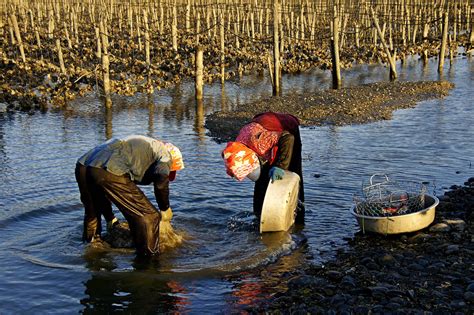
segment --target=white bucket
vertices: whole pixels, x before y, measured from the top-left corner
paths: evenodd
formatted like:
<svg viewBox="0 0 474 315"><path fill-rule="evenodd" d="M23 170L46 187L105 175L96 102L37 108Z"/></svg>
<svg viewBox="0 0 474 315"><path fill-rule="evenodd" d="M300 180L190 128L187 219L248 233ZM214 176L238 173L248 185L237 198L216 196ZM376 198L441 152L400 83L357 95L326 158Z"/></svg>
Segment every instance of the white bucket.
<svg viewBox="0 0 474 315"><path fill-rule="evenodd" d="M298 201L299 186L300 178L298 174L286 170L282 180L276 180L268 185L262 209L260 223L260 233L267 232L286 231L294 224L295 218L295 212L297 207Z"/></svg>

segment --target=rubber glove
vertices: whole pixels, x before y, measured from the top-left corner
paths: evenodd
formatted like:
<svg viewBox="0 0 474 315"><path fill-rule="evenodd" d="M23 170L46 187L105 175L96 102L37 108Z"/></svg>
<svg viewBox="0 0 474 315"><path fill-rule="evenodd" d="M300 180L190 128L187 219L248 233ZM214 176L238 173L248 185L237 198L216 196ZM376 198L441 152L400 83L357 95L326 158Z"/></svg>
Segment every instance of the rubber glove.
<svg viewBox="0 0 474 315"><path fill-rule="evenodd" d="M166 222L166 221L170 222L173 216L173 213L170 207L167 210L163 211L161 211L161 220Z"/></svg>
<svg viewBox="0 0 474 315"><path fill-rule="evenodd" d="M272 184L275 180L279 180L283 179L285 172L284 174L284 170L278 167L272 167L269 172L269 176L271 179Z"/></svg>
<svg viewBox="0 0 474 315"><path fill-rule="evenodd" d="M119 220L118 220L115 216L112 220L107 222L107 231L109 232L116 226L120 224Z"/></svg>

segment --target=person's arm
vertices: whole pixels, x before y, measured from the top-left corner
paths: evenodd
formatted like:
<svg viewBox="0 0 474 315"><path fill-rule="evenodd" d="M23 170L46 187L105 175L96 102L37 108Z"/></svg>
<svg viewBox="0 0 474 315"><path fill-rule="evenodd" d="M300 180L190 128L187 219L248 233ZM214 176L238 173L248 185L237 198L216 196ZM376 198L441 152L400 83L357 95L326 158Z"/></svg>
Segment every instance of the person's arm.
<svg viewBox="0 0 474 315"><path fill-rule="evenodd" d="M288 170L291 160L293 152L294 142L294 136L288 132L283 132L279 139L278 145L278 149L275 160L273 163L271 168L269 172L269 177L271 178L272 184L276 180L282 180L285 174L283 170Z"/></svg>
<svg viewBox="0 0 474 315"><path fill-rule="evenodd" d="M279 138L277 154L275 160L272 165L273 166L286 170L288 170L292 158L294 143L294 136L286 131L282 133L281 138Z"/></svg>
<svg viewBox="0 0 474 315"><path fill-rule="evenodd" d="M157 203L160 210L161 211L165 211L170 208L169 197L169 180L168 176L164 176L162 175L157 177L153 184L154 184L154 192L156 200Z"/></svg>
<svg viewBox="0 0 474 315"><path fill-rule="evenodd" d="M137 184L144 185L148 185L153 183L154 189L155 198L159 208L161 212L162 211L166 210L170 207L169 202L169 167L168 163L161 163L158 161L156 161L148 168L143 177L142 181Z"/></svg>

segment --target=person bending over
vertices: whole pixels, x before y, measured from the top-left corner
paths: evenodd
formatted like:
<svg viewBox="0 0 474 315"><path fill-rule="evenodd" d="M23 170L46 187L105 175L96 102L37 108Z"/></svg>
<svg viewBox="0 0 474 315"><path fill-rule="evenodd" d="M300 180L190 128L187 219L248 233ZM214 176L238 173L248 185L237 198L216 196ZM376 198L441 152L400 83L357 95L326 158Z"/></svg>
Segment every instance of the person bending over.
<svg viewBox="0 0 474 315"><path fill-rule="evenodd" d="M295 222L304 223L304 190L302 170L302 159L301 154L302 146L299 128L300 122L294 115L274 112L266 112L254 116L252 120L242 128L234 142L228 142L222 154L228 175L240 181L247 177L255 182L253 202L255 216L260 217L267 187L269 182L269 177L272 181L283 179L285 169L300 175L300 186L298 198L299 199Z"/></svg>
<svg viewBox="0 0 474 315"><path fill-rule="evenodd" d="M93 148L78 159L75 170L75 174L80 193L80 197L85 209L84 222L83 241L90 242L100 238L101 232L101 215L106 219L108 229L119 222L112 212L112 203L114 203L128 222L133 241L138 256L152 256L159 253L159 226L160 220L171 220L172 214L169 199L169 183L175 179L177 171L185 168L180 150L171 143L140 135L132 135L124 138L113 138ZM159 210L149 200L137 185L154 185L154 193Z"/></svg>

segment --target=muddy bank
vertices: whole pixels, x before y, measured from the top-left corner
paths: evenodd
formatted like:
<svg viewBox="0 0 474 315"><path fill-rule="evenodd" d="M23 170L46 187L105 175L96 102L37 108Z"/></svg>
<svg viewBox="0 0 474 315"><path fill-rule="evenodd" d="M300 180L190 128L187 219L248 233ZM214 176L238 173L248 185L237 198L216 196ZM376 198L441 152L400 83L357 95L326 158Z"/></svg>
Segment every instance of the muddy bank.
<svg viewBox="0 0 474 315"><path fill-rule="evenodd" d="M446 96L453 87L451 82L424 81L422 82L380 82L336 90L327 90L315 93L297 94L263 99L252 103L240 105L235 111L216 112L206 117L206 125L211 136L218 141L229 141L235 138L240 128L256 114L266 111L272 111L290 113L298 117L303 126L338 125L357 124L390 119L394 110L413 107L420 101Z"/></svg>
<svg viewBox="0 0 474 315"><path fill-rule="evenodd" d="M473 314L474 307L474 176L461 186L454 186L441 197L434 221L428 228L414 233L392 236L358 233L348 241L348 248L337 253L334 259L322 265L312 265L301 271L296 271L281 281L288 281L288 290L275 296L260 308L259 312L303 314L431 314Z"/></svg>

